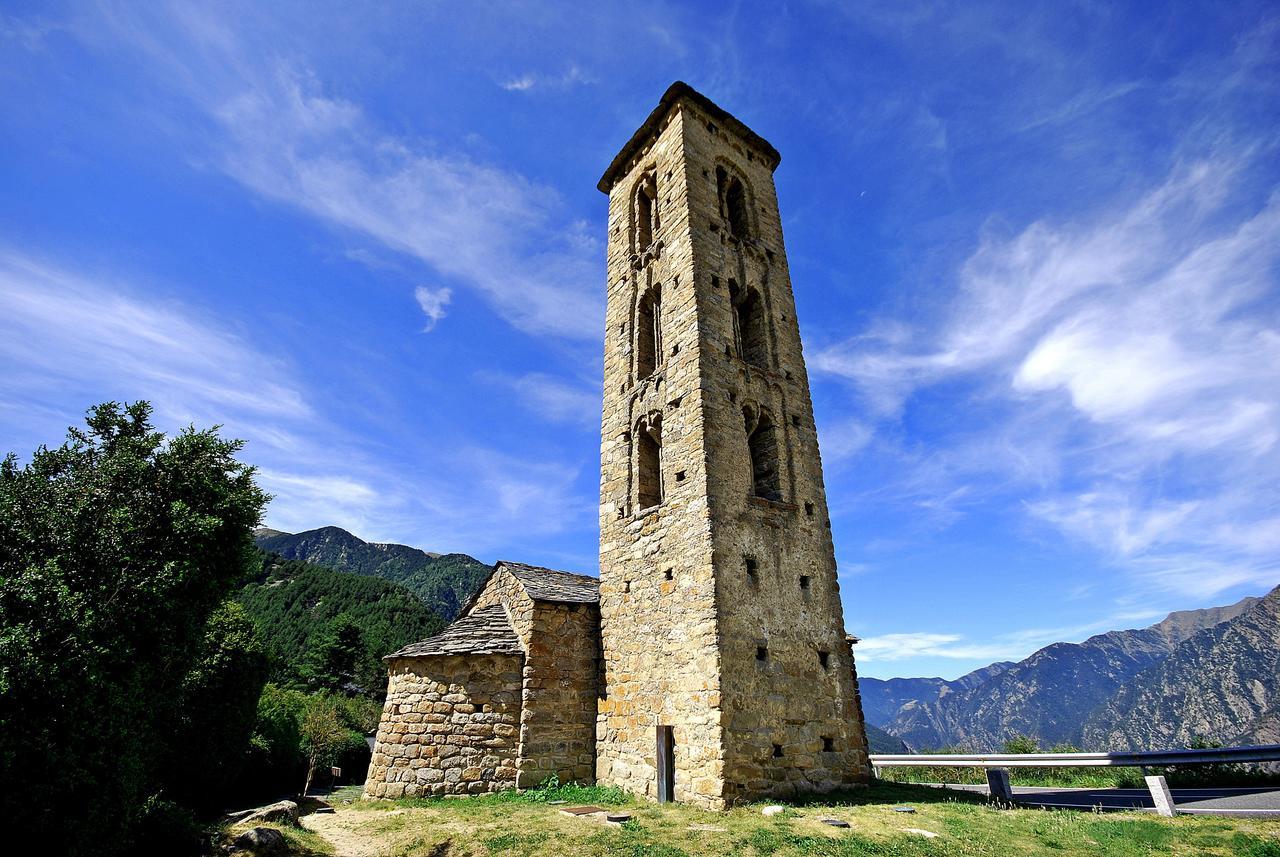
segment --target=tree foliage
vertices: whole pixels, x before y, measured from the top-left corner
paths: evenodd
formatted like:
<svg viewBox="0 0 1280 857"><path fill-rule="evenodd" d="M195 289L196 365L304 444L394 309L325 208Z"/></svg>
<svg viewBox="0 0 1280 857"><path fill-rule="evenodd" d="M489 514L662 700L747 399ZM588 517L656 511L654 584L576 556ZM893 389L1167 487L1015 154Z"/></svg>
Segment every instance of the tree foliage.
<svg viewBox="0 0 1280 857"><path fill-rule="evenodd" d="M253 470L235 459L242 445L211 430L187 429L168 439L151 427L149 405L106 403L90 410L84 429L73 428L60 448L39 448L24 467L11 453L0 466L0 778L0 814L16 829L41 837L48 853L98 853L125 849L144 804L161 789L174 735L197 725L184 717L183 702L245 672L240 654L201 652L209 634L237 623L230 615L211 626L209 619L254 562L251 534L267 498L254 483Z"/></svg>
<svg viewBox="0 0 1280 857"><path fill-rule="evenodd" d="M445 621L405 589L381 578L357 575L264 553L260 560L261 572L241 589L237 598L254 620L275 663L272 680L281 685L320 690L343 690L363 693L382 701L387 673L381 658L406 644L429 637L443 628Z"/></svg>

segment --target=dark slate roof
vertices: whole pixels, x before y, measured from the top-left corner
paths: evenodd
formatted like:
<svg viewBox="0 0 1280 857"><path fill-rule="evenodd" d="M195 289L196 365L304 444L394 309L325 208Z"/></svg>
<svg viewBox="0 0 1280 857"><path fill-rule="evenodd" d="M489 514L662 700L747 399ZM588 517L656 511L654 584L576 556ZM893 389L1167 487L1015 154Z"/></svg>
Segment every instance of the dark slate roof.
<svg viewBox="0 0 1280 857"><path fill-rule="evenodd" d="M517 637L508 621L505 610L501 605L493 605L472 612L456 620L437 635L420 642L411 644L389 655L384 659L452 655L521 654L522 650Z"/></svg>
<svg viewBox="0 0 1280 857"><path fill-rule="evenodd" d="M535 601L566 603L599 603L599 578L506 561L498 561L497 568L504 568L523 585L527 595Z"/></svg>
<svg viewBox="0 0 1280 857"><path fill-rule="evenodd" d="M614 158L598 183L598 190L608 194L618 177L626 168L631 159L656 131L672 106L681 98L687 98L727 128L731 129L764 154L772 169L776 169L781 159L780 153L770 144L735 117L684 82L676 81L666 91L655 109Z"/></svg>

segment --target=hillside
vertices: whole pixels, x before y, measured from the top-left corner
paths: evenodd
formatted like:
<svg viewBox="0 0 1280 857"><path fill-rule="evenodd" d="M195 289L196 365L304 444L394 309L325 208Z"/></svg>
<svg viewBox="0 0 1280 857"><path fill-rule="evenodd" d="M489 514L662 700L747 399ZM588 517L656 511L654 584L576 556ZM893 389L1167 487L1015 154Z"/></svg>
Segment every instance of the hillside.
<svg viewBox="0 0 1280 857"><path fill-rule="evenodd" d="M909 752L909 748L901 740L868 722L865 724L869 750L870 754L904 754Z"/></svg>
<svg viewBox="0 0 1280 857"><path fill-rule="evenodd" d="M401 585L416 595L435 613L447 621L452 620L490 572L491 567L465 554L436 554L399 544L369 543L338 527L330 526L295 534L263 529L255 534L258 547L287 559L298 560L353 574L382 578Z"/></svg>
<svg viewBox="0 0 1280 857"><path fill-rule="evenodd" d="M1088 718L1083 729L1085 744L1120 749L1140 749L1188 745L1197 740L1225 743L1265 740L1276 737L1276 709L1280 701L1280 586L1231 621L1197 632L1181 642L1165 660L1137 676Z"/></svg>
<svg viewBox="0 0 1280 857"><path fill-rule="evenodd" d="M288 683L305 682L307 671L345 620L359 629L351 643L359 651L346 672L367 691L381 690L382 656L406 644L429 637L444 627L445 621L402 586L382 579L347 573L263 552L261 574L244 585L236 597L252 618L275 665L276 680Z"/></svg>
<svg viewBox="0 0 1280 857"><path fill-rule="evenodd" d="M1088 717L1132 679L1162 661L1189 638L1241 616L1260 600L1248 597L1231 606L1172 613L1161 622L1144 629L1106 632L1079 643L1055 643L1014 664L998 663L950 682L937 679L861 679L861 693L868 718L916 749L958 745L977 751L995 750L1012 735L1023 734L1037 738L1042 746L1082 742L1082 728Z"/></svg>

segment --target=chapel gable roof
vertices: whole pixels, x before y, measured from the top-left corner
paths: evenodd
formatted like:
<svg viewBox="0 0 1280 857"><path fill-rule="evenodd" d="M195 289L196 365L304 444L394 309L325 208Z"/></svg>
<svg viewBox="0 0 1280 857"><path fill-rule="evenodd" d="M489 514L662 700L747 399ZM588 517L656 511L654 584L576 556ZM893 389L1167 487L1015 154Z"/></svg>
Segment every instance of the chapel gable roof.
<svg viewBox="0 0 1280 857"><path fill-rule="evenodd" d="M513 562L499 561L496 568L505 569L522 585L529 598L535 601L562 603L599 603L599 578Z"/></svg>
<svg viewBox="0 0 1280 857"><path fill-rule="evenodd" d="M439 634L423 641L411 644L385 657L384 660L400 658L453 655L519 654L523 651L502 605L494 605L476 610L457 619Z"/></svg>

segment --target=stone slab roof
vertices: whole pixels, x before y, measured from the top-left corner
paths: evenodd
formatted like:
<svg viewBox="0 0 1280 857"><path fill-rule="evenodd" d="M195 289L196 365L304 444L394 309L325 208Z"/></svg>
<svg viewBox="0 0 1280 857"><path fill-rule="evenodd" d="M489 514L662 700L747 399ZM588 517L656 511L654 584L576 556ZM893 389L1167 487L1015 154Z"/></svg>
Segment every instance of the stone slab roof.
<svg viewBox="0 0 1280 857"><path fill-rule="evenodd" d="M436 636L409 645L385 657L385 660L400 658L457 655L519 654L523 652L518 639L507 618L505 610L501 605L493 605L472 612L456 620Z"/></svg>
<svg viewBox="0 0 1280 857"><path fill-rule="evenodd" d="M727 128L732 129L749 144L757 148L765 157L771 169L776 169L781 159L780 153L770 144L743 123L683 81L676 81L665 92L658 105L614 158L597 185L600 192L609 193L620 174L624 172L631 160L657 130L674 104L682 98L688 99Z"/></svg>
<svg viewBox="0 0 1280 857"><path fill-rule="evenodd" d="M599 603L599 578L506 561L498 561L497 568L504 568L521 583L529 597L535 601L566 603Z"/></svg>

